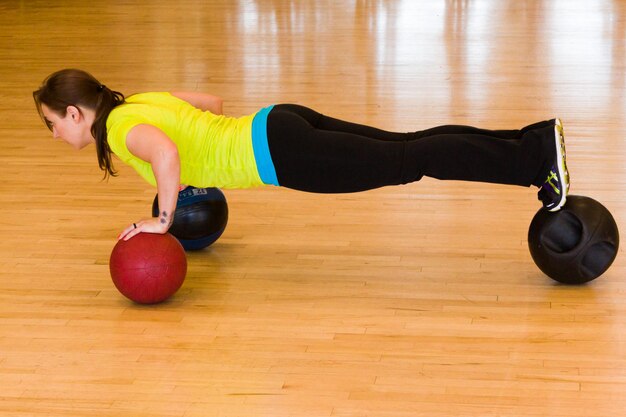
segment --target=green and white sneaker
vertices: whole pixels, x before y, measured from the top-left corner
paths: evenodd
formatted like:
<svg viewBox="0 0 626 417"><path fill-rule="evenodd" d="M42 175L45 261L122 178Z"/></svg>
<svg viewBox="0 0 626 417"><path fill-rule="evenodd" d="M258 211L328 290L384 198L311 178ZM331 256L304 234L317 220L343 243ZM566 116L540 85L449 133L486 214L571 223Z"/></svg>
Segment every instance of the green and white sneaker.
<svg viewBox="0 0 626 417"><path fill-rule="evenodd" d="M551 169L545 181L540 188L538 194L538 198L542 201L545 208L552 212L560 210L565 203L570 186L569 177L566 161L565 141L562 123L559 118L555 119L554 136L556 151L556 156Z"/></svg>

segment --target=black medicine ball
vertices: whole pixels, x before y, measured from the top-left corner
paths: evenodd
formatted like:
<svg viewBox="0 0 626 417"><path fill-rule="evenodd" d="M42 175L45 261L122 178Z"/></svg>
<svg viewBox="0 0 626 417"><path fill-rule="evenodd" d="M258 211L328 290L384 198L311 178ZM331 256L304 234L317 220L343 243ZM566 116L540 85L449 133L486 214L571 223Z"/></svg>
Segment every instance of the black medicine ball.
<svg viewBox="0 0 626 417"><path fill-rule="evenodd" d="M608 269L616 257L619 246L619 235L617 226L611 213L599 202L590 197L571 195L562 209L554 213L542 208L536 213L529 227L528 242L531 255L534 261L543 272L554 280L567 284L580 284L588 282L598 277Z"/></svg>
<svg viewBox="0 0 626 417"><path fill-rule="evenodd" d="M215 242L222 234L226 227L228 219L228 206L224 195L218 188L202 188L188 187L179 192L173 223L169 230L181 243L186 250L197 250L205 248ZM159 217L158 194L154 199L152 210L152 217Z"/></svg>

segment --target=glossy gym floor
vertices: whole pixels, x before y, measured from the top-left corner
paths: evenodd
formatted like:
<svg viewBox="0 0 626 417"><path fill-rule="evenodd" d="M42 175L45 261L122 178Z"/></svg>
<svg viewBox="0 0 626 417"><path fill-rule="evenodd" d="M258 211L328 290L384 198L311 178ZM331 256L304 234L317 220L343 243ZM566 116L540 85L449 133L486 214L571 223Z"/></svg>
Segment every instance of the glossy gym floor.
<svg viewBox="0 0 626 417"><path fill-rule="evenodd" d="M414 184L349 195L313 195L273 187L224 191L231 213L222 239L206 250L188 254L189 268L184 286L170 301L154 306L137 306L120 295L110 280L108 262L117 235L127 225L150 214L154 190L131 169L118 162L119 176L102 182L93 147L78 152L52 138L39 119L31 95L48 73L71 66L90 71L109 87L125 92L191 90L223 96L227 115L246 115L272 103L300 103L329 115L396 131L419 130L442 124L467 124L506 130L557 116L564 121L573 194L592 196L610 209L619 225L626 224L626 0L349 0L89 1L30 1L0 2L0 414L4 417L48 416L63 417L367 417L618 417L626 414L626 267L623 248L606 274L585 286L562 286L541 273L530 258L527 243L528 225L540 206L535 189L426 179Z"/></svg>

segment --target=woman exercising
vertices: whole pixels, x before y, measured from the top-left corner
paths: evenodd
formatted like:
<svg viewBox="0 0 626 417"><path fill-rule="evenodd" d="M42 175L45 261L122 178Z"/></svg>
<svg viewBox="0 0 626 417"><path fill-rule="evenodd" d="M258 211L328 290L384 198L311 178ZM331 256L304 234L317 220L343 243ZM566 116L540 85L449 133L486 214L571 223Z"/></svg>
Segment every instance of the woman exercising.
<svg viewBox="0 0 626 417"><path fill-rule="evenodd" d="M464 126L442 126L418 132L396 133L331 118L299 105L279 104L265 108L252 115L236 118L222 116L222 99L211 95L188 92L156 92L136 94L126 98L119 92L111 90L84 70L66 69L51 74L33 94L39 114L53 134L79 150L95 142L99 166L106 175L116 175L110 154L115 154L158 190L159 217L139 221L128 226L118 237L126 240L141 232L165 233L171 225L181 184L200 187L239 188L270 185L317 193L347 193L417 181L424 176L445 180L462 180L539 187L538 197L549 211L557 211L564 205L569 187L562 123L557 119L536 123L519 130L487 130Z"/></svg>

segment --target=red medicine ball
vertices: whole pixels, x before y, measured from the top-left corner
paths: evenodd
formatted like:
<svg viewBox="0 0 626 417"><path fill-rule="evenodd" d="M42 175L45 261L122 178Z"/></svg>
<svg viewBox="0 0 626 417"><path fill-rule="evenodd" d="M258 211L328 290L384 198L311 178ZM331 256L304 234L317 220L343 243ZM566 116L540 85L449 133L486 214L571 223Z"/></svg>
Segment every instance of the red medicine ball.
<svg viewBox="0 0 626 417"><path fill-rule="evenodd" d="M140 304L152 304L162 302L171 296L180 288L186 275L187 263L184 249L177 239L170 234L161 234L141 233L126 241L120 239L113 249L110 259L110 271L113 282L119 291L128 298Z"/></svg>

